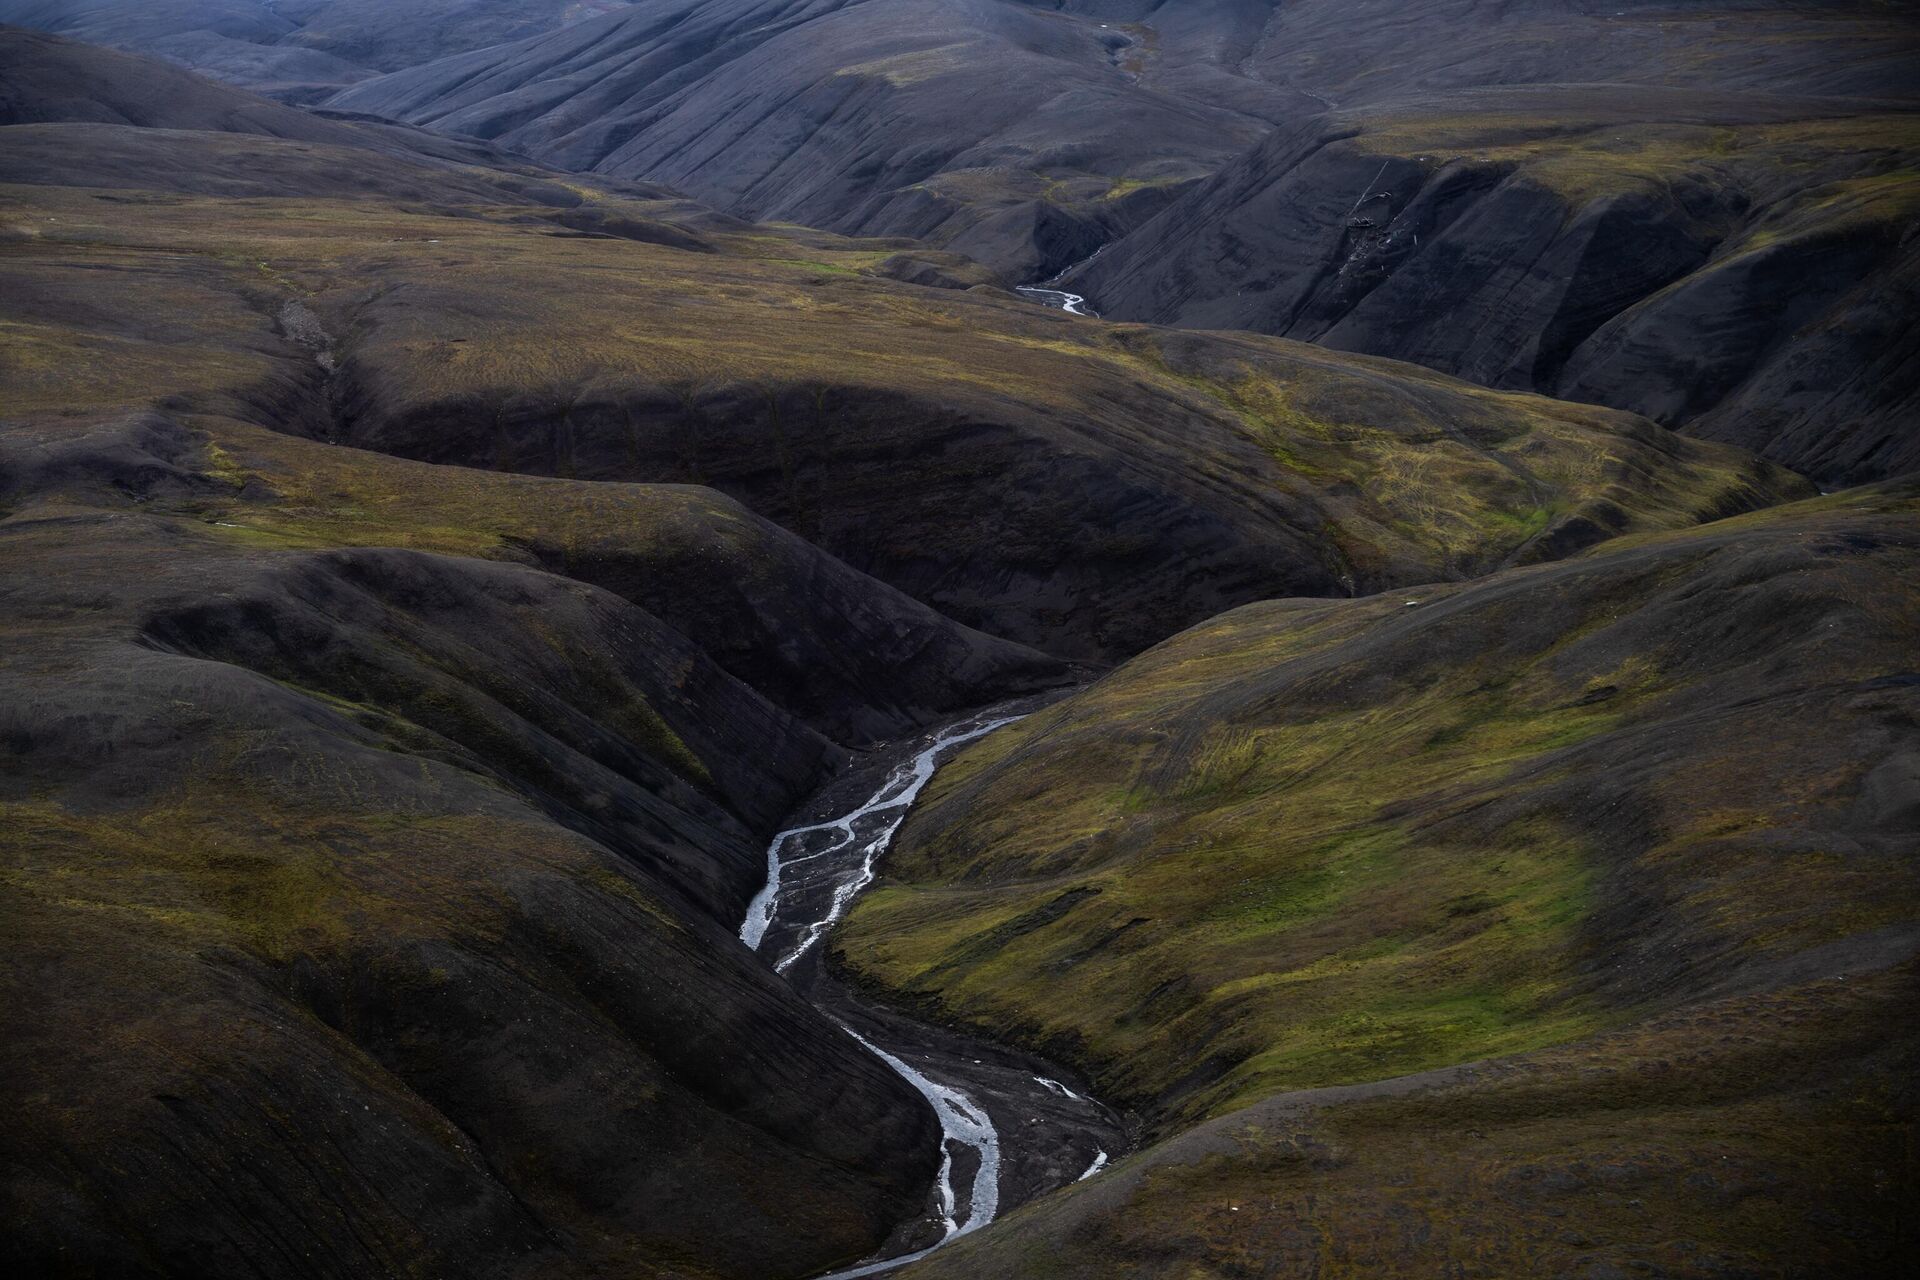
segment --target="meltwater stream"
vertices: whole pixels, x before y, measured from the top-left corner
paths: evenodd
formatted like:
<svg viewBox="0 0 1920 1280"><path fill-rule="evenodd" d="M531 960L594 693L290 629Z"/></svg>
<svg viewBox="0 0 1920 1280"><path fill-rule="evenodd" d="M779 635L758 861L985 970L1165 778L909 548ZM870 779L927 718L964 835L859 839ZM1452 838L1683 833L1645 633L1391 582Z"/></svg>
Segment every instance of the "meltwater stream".
<svg viewBox="0 0 1920 1280"><path fill-rule="evenodd" d="M1016 291L1045 305L1063 310L1071 314L1097 318L1097 314L1087 307L1084 296L1065 291L1038 286L1017 286Z"/></svg>
<svg viewBox="0 0 1920 1280"><path fill-rule="evenodd" d="M877 864L913 803L933 775L941 754L1021 718L990 712L943 729L924 749L896 766L865 801L839 817L782 831L769 844L767 884L751 902L740 930L740 939L757 952L772 938L789 937L776 949L775 971L786 973L813 949L875 877ZM1000 1137L985 1107L956 1085L936 1080L842 1022L847 1031L923 1095L936 1112L943 1134L935 1194L942 1238L931 1247L837 1273L825 1280L851 1280L893 1269L991 1221L1000 1205ZM957 1150L973 1153L971 1183L965 1187L964 1212L955 1179ZM825 875L808 879L815 866Z"/></svg>
<svg viewBox="0 0 1920 1280"><path fill-rule="evenodd" d="M750 949L758 950L779 908L787 868L839 854L859 840L859 872L834 890L827 912L807 925L799 942L774 962L776 971L784 972L816 944L874 877L874 867L914 801L934 773L938 756L950 748L982 736L1022 717L1004 716L976 724L966 722L949 728L911 760L896 768L865 803L837 819L778 832L768 849L768 881L750 904L739 935Z"/></svg>
<svg viewBox="0 0 1920 1280"><path fill-rule="evenodd" d="M1042 1074L1047 1063L859 1004L822 970L817 946L877 875L878 863L944 754L1021 718L1002 707L951 724L893 767L865 798L837 818L788 827L766 849L766 885L753 899L739 928L740 941L771 959L775 969L803 988L810 1000L924 1097L941 1125L941 1157L922 1237L894 1244L909 1251L826 1276L825 1280L851 1280L900 1267L992 1221L1007 1195L1020 1199L1097 1171L1106 1163L1106 1147L1126 1139L1105 1107ZM1016 1150L1006 1154L991 1109L1018 1128Z"/></svg>

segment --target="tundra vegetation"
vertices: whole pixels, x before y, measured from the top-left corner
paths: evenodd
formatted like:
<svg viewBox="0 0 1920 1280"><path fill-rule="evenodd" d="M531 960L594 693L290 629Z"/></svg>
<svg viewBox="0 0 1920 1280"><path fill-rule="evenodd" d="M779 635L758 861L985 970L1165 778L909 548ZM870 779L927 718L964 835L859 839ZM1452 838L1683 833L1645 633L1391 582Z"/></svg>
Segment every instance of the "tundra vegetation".
<svg viewBox="0 0 1920 1280"><path fill-rule="evenodd" d="M924 1208L941 1132L923 1097L736 940L774 831L872 750L1003 699L1046 703L943 765L824 954L833 978L925 1022L1045 1054L1126 1120L1133 1150L898 1273L904 1276L1885 1276L1914 1252L1920 812L1920 490L1914 479L1911 26L1882 4L1598 11L1556 1L1293 4L864 0L795 10L754 0L568 4L0 0L0 17L122 47L0 27L0 782L7 1260L24 1275L809 1277L866 1257ZM1044 309L1011 288L1066 268L1107 319Z"/></svg>

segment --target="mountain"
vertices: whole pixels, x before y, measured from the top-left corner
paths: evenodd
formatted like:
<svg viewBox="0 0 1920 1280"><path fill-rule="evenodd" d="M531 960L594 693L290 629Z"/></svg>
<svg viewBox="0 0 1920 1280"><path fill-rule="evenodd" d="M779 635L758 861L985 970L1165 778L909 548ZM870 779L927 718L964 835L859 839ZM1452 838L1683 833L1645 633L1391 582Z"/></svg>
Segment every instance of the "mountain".
<svg viewBox="0 0 1920 1280"><path fill-rule="evenodd" d="M1472 389L1427 373L1264 338L1101 327L987 290L918 289L870 274L906 244L772 233L615 190L597 197L531 179L517 206L480 219L438 206L350 210L346 242L318 215L293 239L286 218L237 202L122 203L63 186L69 217L118 220L135 239L160 235L140 276L116 282L133 306L28 331L54 364L76 350L151 350L148 316L205 316L197 331L166 330L168 377L196 409L426 461L585 479L708 484L862 572L968 625L1071 660L1113 661L1225 607L1270 595L1368 590L1557 555L1618 532L1683 524L1801 492L1801 482L1735 451L1680 440L1638 418ZM324 153L236 133L191 142L201 159L137 180L180 196L206 188L206 167L248 175L218 193L378 200L373 174ZM16 127L9 147L43 183L63 169L89 185L138 139L104 125ZM17 254L18 297L61 296L79 281L63 251ZM234 248L256 240L270 268L221 270L180 243ZM289 336L278 312L297 300L329 367ZM56 381L28 403L72 406L76 392ZM393 190L405 202L439 177L434 169Z"/></svg>
<svg viewBox="0 0 1920 1280"><path fill-rule="evenodd" d="M1224 0L1170 7L1125 0L1042 6L1011 0L845 0L800 6L778 0L681 0L638 7L553 33L412 68L344 91L333 105L497 140L562 167L666 183L748 217L797 221L857 234L907 234L935 240L1016 275L1049 276L1133 227L1186 183L1333 103L1373 103L1422 90L1602 79L1638 86L1698 84L1703 72L1719 87L1861 96L1909 92L1913 40L1875 5L1811 14L1793 7L1689 8L1680 34L1661 11L1592 12L1566 0L1494 5L1435 0L1422 4L1300 5Z"/></svg>
<svg viewBox="0 0 1920 1280"><path fill-rule="evenodd" d="M1149 37L1127 26L1001 0L954 5L927 0L842 0L798 6L783 0L677 0L633 8L551 34L433 63L353 87L331 105L491 139L565 168L665 183L746 217L800 222L854 234L907 235L930 239L1020 279L1053 273L1163 203L1170 190L1224 162L1305 99L1248 82L1196 96L1152 86L1139 71Z"/></svg>
<svg viewBox="0 0 1920 1280"><path fill-rule="evenodd" d="M1897 6L1448 0L1347 4L1215 0L1170 7L1124 0L1041 5L1014 0L670 0L603 12L537 8L508 23L495 6L408 1L397 6L281 6L270 21L303 25L276 38L389 71L335 93L330 106L493 141L564 169L667 185L742 217L928 241L1018 283L1057 277L1109 318L1266 332L1419 363L1475 382L1630 410L1709 439L1738 443L1834 485L1898 474L1915 465L1910 175L1919 146L1912 88L1920 44ZM91 34L127 0L38 0L10 19ZM136 19L136 32L189 20L165 7ZM251 31L263 12L244 5L221 21Z"/></svg>
<svg viewBox="0 0 1920 1280"><path fill-rule="evenodd" d="M625 5L621 0L270 0L0 0L0 22L158 56L202 73L295 100L317 99L348 83L437 58L555 29L567 22Z"/></svg>

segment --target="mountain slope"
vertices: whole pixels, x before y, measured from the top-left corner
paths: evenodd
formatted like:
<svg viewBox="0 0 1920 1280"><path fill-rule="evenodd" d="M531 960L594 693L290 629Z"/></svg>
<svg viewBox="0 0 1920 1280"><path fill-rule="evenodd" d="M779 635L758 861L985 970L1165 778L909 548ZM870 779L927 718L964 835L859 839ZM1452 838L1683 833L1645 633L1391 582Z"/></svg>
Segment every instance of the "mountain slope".
<svg viewBox="0 0 1920 1280"><path fill-rule="evenodd" d="M677 0L602 12L547 6L513 19L490 3L414 0L379 11L337 0L276 10L220 9L219 27L264 40L258 24L304 24L272 38L394 69L338 94L333 105L492 140L568 169L668 184L741 216L932 241L1016 282L1057 277L1111 317L1187 326L1247 328L1420 363L1483 383L1618 407L1756 450L1832 484L1861 482L1913 467L1913 256L1907 236L1914 149L1911 87L1920 52L1912 24L1884 4L1588 4L1572 0L1322 3L967 0ZM122 0L34 0L16 19L92 34L125 8ZM127 31L174 30L184 19L167 8L127 15Z"/></svg>
<svg viewBox="0 0 1920 1280"><path fill-rule="evenodd" d="M37 124L9 129L0 168L25 206L8 272L19 306L20 412L146 403L248 422L428 461L585 479L710 484L850 566L967 625L1070 659L1117 659L1223 608L1268 595L1362 591L1554 556L1626 530L1681 525L1804 491L1797 480L1734 451L1682 440L1633 417L1484 391L1418 370L1262 338L1109 327L1015 301L993 290L918 289L877 275L903 244L753 228L642 193L588 190L465 164L454 175L483 205L410 204L443 166L356 168L339 154L235 133L169 138L182 163L167 172L134 173L141 134L105 126ZM142 263L113 279L115 306L99 306L87 262ZM168 195L133 202L92 186L103 172ZM298 200L273 209L220 198L228 192Z"/></svg>
<svg viewBox="0 0 1920 1280"><path fill-rule="evenodd" d="M1416 362L1476 381L1624 408L1754 449L1836 485L1900 473L1915 466L1911 214L1915 144L1910 84L1920 56L1911 25L1881 6L1484 4L1474 0L1348 5L1082 3L1047 9L985 0L959 7L895 0L807 7L687 0L410 70L350 89L340 105L500 140L567 167L667 182L735 211L866 233L927 236L1020 280L1054 276L1113 318L1268 332Z"/></svg>
<svg viewBox="0 0 1920 1280"><path fill-rule="evenodd" d="M1140 35L999 0L954 5L921 0L857 0L801 5L782 0L678 0L615 14L543 37L465 55L354 87L332 105L496 140L566 168L667 183L743 216L795 221L852 233L915 235L946 243L1018 278L1052 273L1158 204L1160 186L1197 176L1256 138L1289 95L1264 91L1236 104L1184 99L1143 86L1127 65Z"/></svg>
<svg viewBox="0 0 1920 1280"><path fill-rule="evenodd" d="M1560 87L1405 103L1387 112L1335 114L1275 134L1065 281L1112 315L1208 327L1242 327L1410 360L1478 381L1630 409L1710 438L1734 440L1831 483L1856 482L1920 466L1912 360L1916 248L1911 242L1920 115L1827 100Z"/></svg>
<svg viewBox="0 0 1920 1280"><path fill-rule="evenodd" d="M722 1274L809 1273L864 1252L917 1204L933 1161L933 1131L918 1098L736 945L732 921L754 888L769 826L836 765L838 751L726 675L675 630L613 595L528 568L379 548L305 552L128 499L87 506L15 490L4 523L10 636L5 682L8 1094L9 1259L29 1272L243 1275L275 1258L317 1275L428 1267L474 1275L698 1254ZM94 438L159 486L222 487L189 434L153 422ZM804 1190L775 1186L796 1163L810 1170Z"/></svg>
<svg viewBox="0 0 1920 1280"><path fill-rule="evenodd" d="M625 5L625 0L137 0L0 0L0 22L52 32L85 41L161 57L196 71L290 98L311 99L372 75L549 30L586 15Z"/></svg>
<svg viewBox="0 0 1920 1280"><path fill-rule="evenodd" d="M1230 0L1168 6L1125 0L1036 5L1009 0L873 0L797 5L780 0L678 0L400 72L347 90L337 105L499 140L565 167L668 183L748 217L787 219L859 234L912 234L950 245L1016 277L1047 277L1135 227L1183 183L1214 170L1272 129L1323 111L1492 85L1611 82L1860 98L1909 92L1914 47L1911 32L1877 5L1632 6L1599 11L1565 0L1496 5L1464 0L1349 5Z"/></svg>
<svg viewBox="0 0 1920 1280"><path fill-rule="evenodd" d="M61 135L17 130L7 135L10 182L58 181L93 186L135 185L153 181L224 194L240 194L247 178L238 172L221 173L208 155L184 154L157 179L152 158L138 154L138 147L210 147L210 139L171 139L169 132L275 138L312 145L275 151L282 164L312 166L311 155L332 156L337 166L329 175L309 172L296 181L347 196L359 190L398 194L380 180L404 177L412 183L407 194L424 199L444 184L450 197L473 198L481 187L512 203L530 198L553 205L577 205L579 197L554 180L558 176L483 144L383 122L332 119L211 82L168 64L34 32L0 28L0 125L92 125L129 127L128 132ZM58 136L89 137L89 154L69 155L43 149L49 138ZM250 194L278 193L264 174ZM111 136L121 141L118 155L105 149ZM31 164L37 152L45 171L36 176ZM352 166L373 168L355 176Z"/></svg>
<svg viewBox="0 0 1920 1280"><path fill-rule="evenodd" d="M1900 1249L1899 1125L1911 1121L1912 1032L1874 1029L1910 998L1920 939L1920 735L1915 718L1920 500L1909 482L1802 503L1688 532L1619 540L1571 560L1362 602L1272 601L1235 611L1163 643L1082 692L958 756L904 827L881 888L858 904L836 939L836 960L873 987L935 1015L1007 1030L1080 1066L1103 1096L1140 1107L1156 1145L1122 1169L1123 1184L1077 1188L923 1274L1156 1275L1262 1257L1342 1275L1418 1275L1468 1257L1496 1274L1652 1264L1679 1274L1876 1274ZM1437 1087L1434 1101L1362 1104Z"/></svg>

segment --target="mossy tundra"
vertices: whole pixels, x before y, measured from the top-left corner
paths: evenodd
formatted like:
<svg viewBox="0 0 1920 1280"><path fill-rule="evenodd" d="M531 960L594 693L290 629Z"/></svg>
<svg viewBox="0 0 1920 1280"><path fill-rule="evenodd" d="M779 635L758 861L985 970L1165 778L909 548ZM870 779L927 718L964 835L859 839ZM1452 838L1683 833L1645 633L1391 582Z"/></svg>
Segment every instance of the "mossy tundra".
<svg viewBox="0 0 1920 1280"><path fill-rule="evenodd" d="M1046 708L952 757L829 951L860 993L1028 1050L1120 1111L1137 1141L1109 1165L903 1271L914 1276L1880 1276L1912 1252L1920 511L1911 479L1821 494L1793 465L1845 480L1892 469L1904 366L1890 361L1874 413L1804 406L1899 326L1875 264L1905 262L1913 131L1894 108L1671 120L1687 86L1599 101L1561 76L1452 110L1338 112L1320 90L1473 71L1444 47L1366 66L1298 62L1298 35L1330 22L1403 50L1405 4L1160 6L1193 28L1090 19L1084 6L968 5L1026 35L1020 65L1073 71L1074 92L1029 75L1050 120L1127 145L958 160L885 144L910 174L862 217L911 223L943 243L755 223L602 173L558 173L483 141L255 98L130 55L0 30L0 888L5 894L5 1258L20 1275L802 1278L854 1263L926 1215L942 1146L925 1098L737 940L773 835L825 785L858 786L869 751L1010 698ZM1004 289L1127 237L1086 271L1159 272L1121 266L1197 201L1279 192L1262 170L1309 99L1332 212L1285 221L1338 251L1300 256L1335 303L1389 295L1395 260L1350 184L1434 178L1434 204L1484 197L1543 240L1520 289L1504 252L1446 268L1466 301L1532 297L1538 308L1396 308L1475 347L1455 372L1361 354L1353 331L1302 340L1066 315ZM916 26L820 79L861 113L1010 73ZM722 20L759 0L713 0L587 16L534 42L714 20L731 64L772 26ZM1863 29L1798 10L1740 26L1735 71L1788 28L1809 76ZM318 65L295 48L192 33L169 46L272 69ZM1617 71L1666 19L1583 13ZM1607 377L1648 350L1687 355L1623 410ZM1744 211L1691 197L1720 178L1766 198ZM1875 53L1832 73L1871 86L1889 59ZM793 162L823 200L850 184ZM1007 93L994 131L1031 124ZM1748 405L1713 431L1704 403ZM178 16L148 5L135 40ZM1537 33L1537 4L1498 28Z"/></svg>

